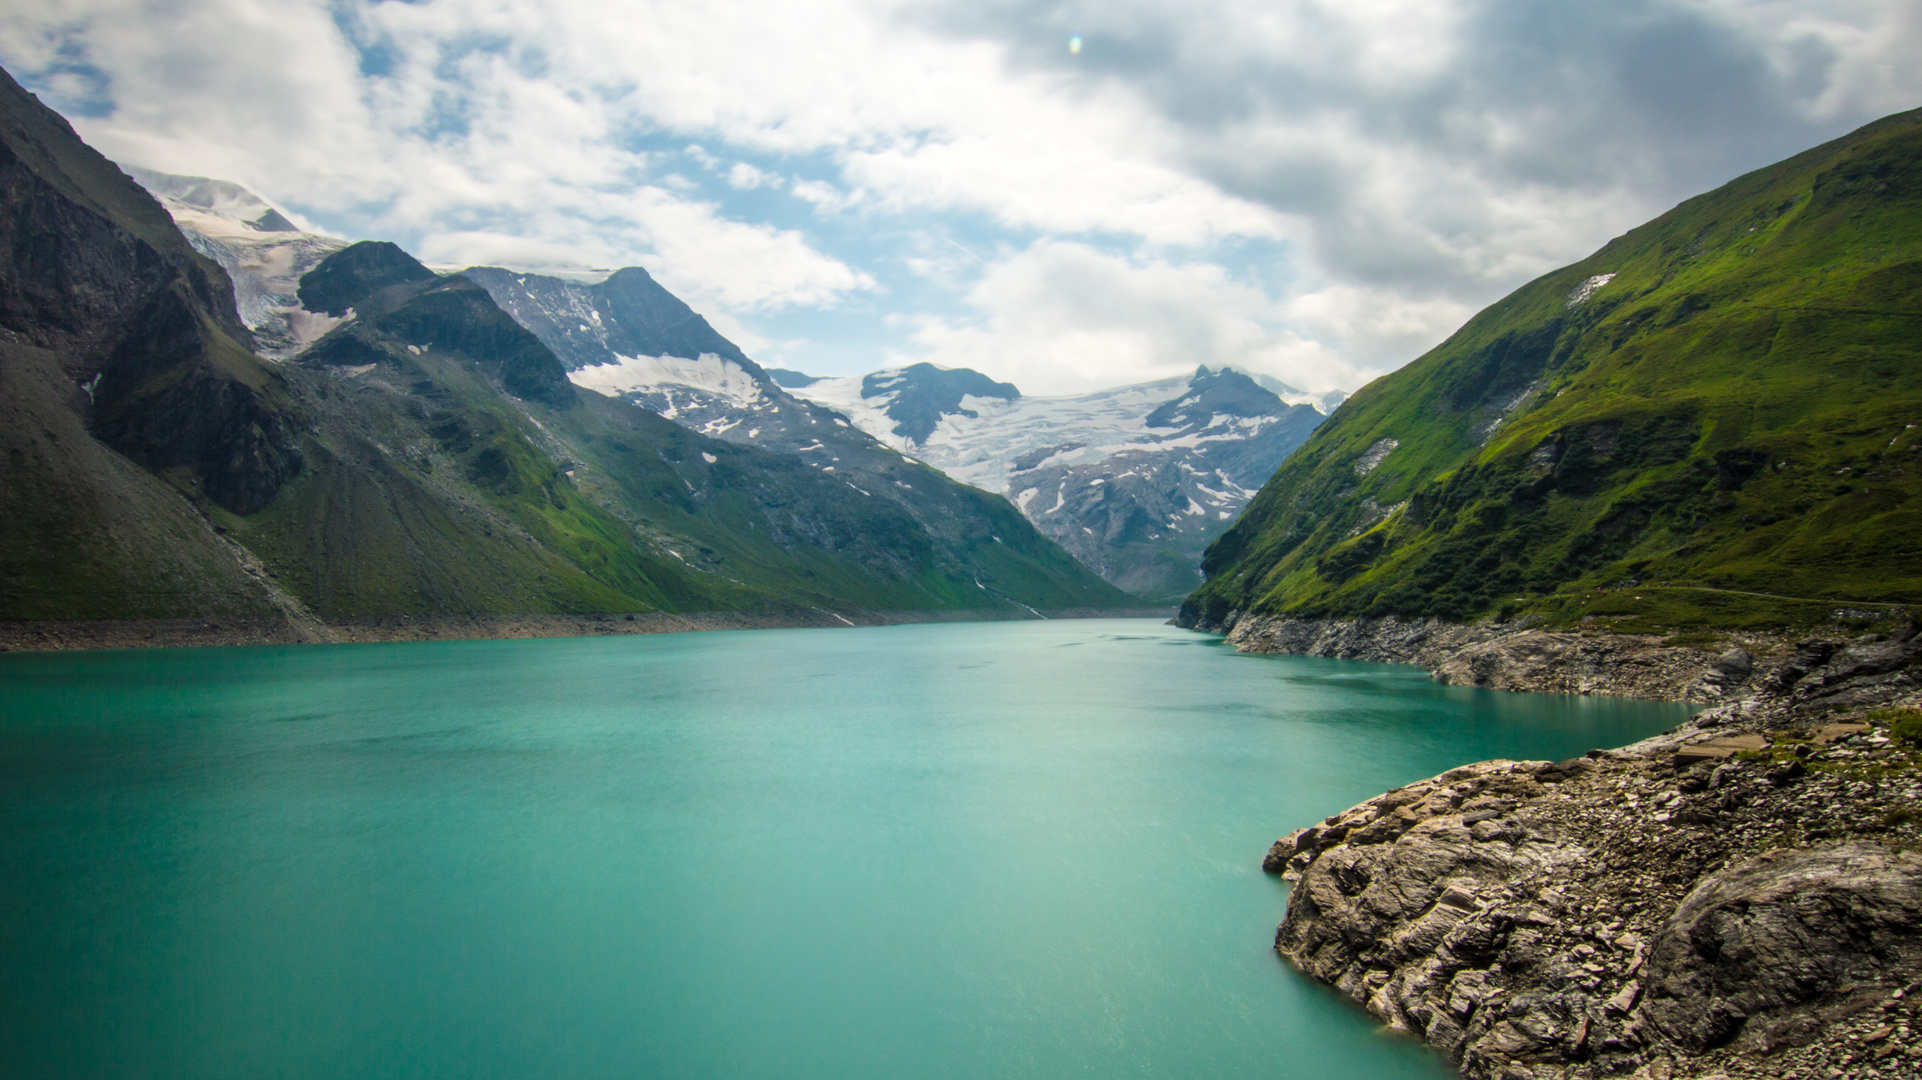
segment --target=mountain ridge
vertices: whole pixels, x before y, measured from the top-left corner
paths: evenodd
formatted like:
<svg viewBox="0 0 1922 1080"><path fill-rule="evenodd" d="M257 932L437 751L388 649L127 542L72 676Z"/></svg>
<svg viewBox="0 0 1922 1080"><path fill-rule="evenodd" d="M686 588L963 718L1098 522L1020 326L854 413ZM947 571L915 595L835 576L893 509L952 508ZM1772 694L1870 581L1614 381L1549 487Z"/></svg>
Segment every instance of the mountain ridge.
<svg viewBox="0 0 1922 1080"><path fill-rule="evenodd" d="M915 365L858 376L813 381L791 392L836 409L869 434L981 488L1005 492L1039 528L1113 583L1145 597L1180 598L1199 579L1199 556L1293 448L1324 418L1308 396L1291 391L1291 403L1243 372L1199 366L1193 375L1063 397L1030 397L972 370ZM971 387L993 391L979 396L964 391Z"/></svg>
<svg viewBox="0 0 1922 1080"><path fill-rule="evenodd" d="M238 321L231 284L219 266L191 246L152 197L76 136L66 122L0 71L0 182L10 213L0 217L0 503L0 609L10 617L157 616L188 607L198 612L272 617L277 600L192 506L194 501L244 512L266 503L301 462L297 434L306 422L283 377L250 354L251 333Z"/></svg>
<svg viewBox="0 0 1922 1080"><path fill-rule="evenodd" d="M437 276L391 245L341 245L283 228L236 185L148 179L171 193L157 198L80 141L66 122L8 79L0 83L0 160L9 212L0 223L0 408L6 415L0 492L9 526L0 540L0 618L16 626L78 620L217 620L256 626L282 623L295 638L370 619L482 620L516 615L727 611L809 622L834 609L1028 614L1037 608L1110 607L1126 599L1027 526L1010 505L892 456L853 476L917 494L874 496L821 460L715 441L634 406L573 387L557 357L467 278ZM267 299L262 324L275 323L283 360L258 358L226 270L207 250L274 255L235 263ZM190 216L223 240L181 232L169 212ZM301 258L335 248L296 276Z"/></svg>
<svg viewBox="0 0 1922 1080"><path fill-rule="evenodd" d="M1697 197L1490 306L1430 353L1359 391L1289 460L1203 559L1208 581L1184 604L1190 625L1225 626L1234 616L1532 618L1558 625L1597 621L1626 630L1696 625L1760 627L1827 619L1837 607L1922 601L1922 549L1917 546L1919 356L1913 329L1922 310L1922 111L1898 114ZM1823 598L1813 604L1769 599L1760 594Z"/></svg>
<svg viewBox="0 0 1922 1080"><path fill-rule="evenodd" d="M537 273L481 268L464 271L564 360L575 385L627 400L710 436L745 445L818 455L840 464L886 451L910 455L967 484L1011 498L1035 527L1113 584L1148 600L1173 602L1194 586L1201 550L1321 415L1317 405L1340 395L1311 395L1226 369L1068 399L1025 399L1016 386L968 369L918 363L847 378L825 379L759 365L640 269L622 270L594 285ZM636 327L609 286L620 279L644 287L654 322ZM1005 421L1008 406L1038 411L1031 431ZM1212 385L1211 396L1188 402L1192 416L1173 408L1185 392ZM1142 418L1162 407L1167 426L1157 431ZM1061 498L1037 505L1039 488L1049 483ZM1063 400L1079 421L1044 415L1061 410ZM1012 460L1037 454L1036 461L1014 470ZM956 450L948 445L958 437L973 444Z"/></svg>

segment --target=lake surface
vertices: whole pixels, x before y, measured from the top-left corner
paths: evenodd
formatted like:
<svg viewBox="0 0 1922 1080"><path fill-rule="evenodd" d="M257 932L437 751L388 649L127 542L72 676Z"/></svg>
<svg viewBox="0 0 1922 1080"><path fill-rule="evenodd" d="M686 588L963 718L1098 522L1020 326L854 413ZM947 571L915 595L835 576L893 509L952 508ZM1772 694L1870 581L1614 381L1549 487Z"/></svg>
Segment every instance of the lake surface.
<svg viewBox="0 0 1922 1080"><path fill-rule="evenodd" d="M942 625L579 639L0 656L0 1059L9 1078L504 1078L1259 1077L1391 1080L1449 1076L1439 1059L1283 965L1270 949L1286 890L1258 868L1274 837L1399 784L1485 757L1562 758L1646 736L1681 720L1681 706L1444 688L1413 667L1239 655L1210 638L1139 619Z"/></svg>

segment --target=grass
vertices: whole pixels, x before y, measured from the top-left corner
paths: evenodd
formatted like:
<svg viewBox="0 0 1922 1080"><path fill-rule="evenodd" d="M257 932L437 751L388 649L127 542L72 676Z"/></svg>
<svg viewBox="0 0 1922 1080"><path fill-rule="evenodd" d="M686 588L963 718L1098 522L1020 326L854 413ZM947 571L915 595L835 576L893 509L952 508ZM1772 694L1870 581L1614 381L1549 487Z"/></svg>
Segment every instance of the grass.
<svg viewBox="0 0 1922 1080"><path fill-rule="evenodd" d="M1762 630L1836 622L1870 625L1922 600L1922 420L1922 112L1901 114L1690 201L1578 263L1540 278L1480 314L1430 354L1357 392L1278 472L1203 561L1210 580L1188 601L1190 614L1217 619L1230 610L1321 616L1531 617L1550 626L1599 625L1618 630ZM1393 440L1393 450L1364 472L1364 454ZM1614 277L1577 303L1577 288L1605 273Z"/></svg>
<svg viewBox="0 0 1922 1080"><path fill-rule="evenodd" d="M1886 725L1894 739L1912 746L1922 746L1922 709L1885 709L1873 711L1867 715L1870 722L1879 726Z"/></svg>
<svg viewBox="0 0 1922 1080"><path fill-rule="evenodd" d="M507 378L506 362L482 361L448 344L485 338L440 327L456 302L493 307L482 291L442 289L425 315L404 307L362 330L351 359L374 369L350 378L323 367L298 371L301 392L321 420L305 454L309 466L260 514L220 518L303 601L324 617L542 612L873 610L1107 606L1123 597L1039 534L1005 501L888 455L923 500L913 507L865 495L793 457L712 441L632 405L589 394L511 403L494 386ZM417 352L378 328L388 323L412 327L412 337L438 343Z"/></svg>

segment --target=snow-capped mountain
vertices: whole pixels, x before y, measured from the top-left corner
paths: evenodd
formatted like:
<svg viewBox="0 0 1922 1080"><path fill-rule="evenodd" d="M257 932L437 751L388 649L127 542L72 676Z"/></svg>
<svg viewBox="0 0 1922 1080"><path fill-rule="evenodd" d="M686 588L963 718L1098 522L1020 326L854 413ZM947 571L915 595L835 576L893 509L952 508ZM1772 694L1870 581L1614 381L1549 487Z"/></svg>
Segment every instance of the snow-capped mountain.
<svg viewBox="0 0 1922 1080"><path fill-rule="evenodd" d="M1263 376L1200 367L1193 375L1070 397L1031 398L976 371L918 364L853 378L818 379L796 372L764 369L641 268L564 275L475 266L460 272L558 357L574 385L633 402L709 437L796 455L807 465L830 474L871 473L904 453L963 482L1008 497L1035 526L1113 584L1145 596L1177 599L1199 582L1199 553L1231 522L1268 476L1342 398L1308 394ZM166 207L194 246L223 265L234 282L242 318L257 335L263 356L291 357L354 315L324 303L302 306L301 278L347 242L298 229L289 217L252 191L225 181L129 169Z"/></svg>
<svg viewBox="0 0 1922 1080"><path fill-rule="evenodd" d="M1199 554L1233 519L1282 460L1311 433L1341 396L1315 397L1274 382L1295 404L1240 371L1202 367L1189 376L1064 397L1028 397L977 372L918 364L859 377L814 380L790 371L774 373L792 392L840 411L867 433L968 483L1008 496L1039 529L1118 586L1147 595L1184 595L1199 581Z"/></svg>
<svg viewBox="0 0 1922 1080"><path fill-rule="evenodd" d="M239 315L256 337L257 352L277 360L302 350L342 320L302 309L296 294L299 279L329 255L348 246L347 240L305 231L260 195L229 181L164 173L130 166L125 171L162 203L193 247L222 266L233 281Z"/></svg>
<svg viewBox="0 0 1922 1080"><path fill-rule="evenodd" d="M574 384L633 401L712 437L800 454L817 467L847 469L885 444L967 483L1009 497L1037 527L1111 582L1145 596L1185 596L1199 580L1199 553L1232 521L1263 481L1342 398L1342 394L1310 395L1268 378L1202 367L1192 375L1072 397L1031 398L976 371L921 364L848 378L818 379L793 371L763 369L639 267L602 277L567 277L488 267L462 271L560 357Z"/></svg>
<svg viewBox="0 0 1922 1080"><path fill-rule="evenodd" d="M710 436L772 449L793 450L817 442L818 428L836 426L833 415L789 396L764 370L640 267L627 267L607 275L565 277L477 266L461 272L488 291L498 305L539 338L562 361L575 385L631 401Z"/></svg>

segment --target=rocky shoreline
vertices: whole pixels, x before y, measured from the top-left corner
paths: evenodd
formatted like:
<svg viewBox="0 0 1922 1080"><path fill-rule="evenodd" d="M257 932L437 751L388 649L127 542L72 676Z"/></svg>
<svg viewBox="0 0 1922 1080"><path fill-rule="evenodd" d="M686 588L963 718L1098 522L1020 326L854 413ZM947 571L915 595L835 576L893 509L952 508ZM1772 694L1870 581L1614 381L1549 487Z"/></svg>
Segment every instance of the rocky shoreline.
<svg viewBox="0 0 1922 1080"><path fill-rule="evenodd" d="M0 652L448 640L471 640L624 635L730 630L900 625L912 623L1077 618L1166 617L1165 608L1075 609L1033 613L996 611L829 611L812 609L763 613L721 612L578 615L535 614L427 617L417 616L333 620L200 618L196 619L39 622L0 622Z"/></svg>
<svg viewBox="0 0 1922 1080"><path fill-rule="evenodd" d="M1853 639L1756 640L1718 651L1667 646L1655 640L1417 623L1256 619L1234 620L1226 629L1238 649L1425 663L1441 681L1508 688L1722 701L1666 735L1561 763L1485 761L1392 791L1278 840L1263 866L1294 881L1276 950L1302 971L1341 990L1391 1026L1424 1038L1473 1080L1599 1079L1922 1077L1922 748L1892 737L1890 722L1922 704L1922 634L1915 625Z"/></svg>
<svg viewBox="0 0 1922 1080"><path fill-rule="evenodd" d="M1461 624L1434 619L1311 619L1231 613L1221 624L1192 627L1222 634L1240 651L1415 664L1429 668L1438 682L1534 692L1588 694L1711 703L1734 699L1745 687L1755 671L1787 656L1794 648L1793 640L1779 635L1729 634L1713 646L1674 643L1669 637L1588 631L1551 631L1488 622Z"/></svg>

